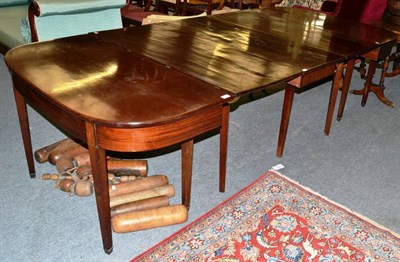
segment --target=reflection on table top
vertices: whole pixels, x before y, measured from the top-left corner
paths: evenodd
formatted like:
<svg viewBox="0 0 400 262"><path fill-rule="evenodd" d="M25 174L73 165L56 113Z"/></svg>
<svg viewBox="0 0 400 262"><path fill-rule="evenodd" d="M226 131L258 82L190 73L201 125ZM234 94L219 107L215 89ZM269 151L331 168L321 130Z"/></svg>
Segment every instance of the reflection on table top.
<svg viewBox="0 0 400 262"><path fill-rule="evenodd" d="M228 22L236 21L233 23L250 29L291 40L291 42L298 46L303 45L348 57L352 57L367 49L367 50L377 46L377 43L385 43L393 40L393 36L391 33L367 24L359 23L341 18L317 12L295 8L277 8L273 9L266 9L258 11L261 15L256 12L246 12L239 16L232 14L225 16L214 16L213 19Z"/></svg>
<svg viewBox="0 0 400 262"><path fill-rule="evenodd" d="M6 56L6 61L13 73L22 76L30 82L33 89L47 97L53 103L67 111L88 121L109 125L117 125L121 127L140 127L171 122L184 118L201 110L225 103L234 97L223 90L214 87L202 81L186 75L168 67L109 43L101 42L93 34L32 44L16 48L8 52Z"/></svg>
<svg viewBox="0 0 400 262"><path fill-rule="evenodd" d="M126 30L119 30L99 33L99 38L103 41L111 42L148 57L166 65L239 95L249 93L275 83L291 79L300 75L305 71L310 71L325 65L339 62L375 48L380 44L392 40L392 34L373 27L369 25L357 24L353 25L348 21L315 12L292 8L275 8L277 9L250 10L219 15L184 20L175 22L130 28Z"/></svg>

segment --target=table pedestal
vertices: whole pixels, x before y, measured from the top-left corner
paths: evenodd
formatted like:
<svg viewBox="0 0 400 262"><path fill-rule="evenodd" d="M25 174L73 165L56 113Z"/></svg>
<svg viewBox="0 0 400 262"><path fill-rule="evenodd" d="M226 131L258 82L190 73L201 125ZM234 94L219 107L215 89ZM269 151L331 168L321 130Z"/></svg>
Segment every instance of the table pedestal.
<svg viewBox="0 0 400 262"><path fill-rule="evenodd" d="M395 104L385 97L384 92L385 87L384 84L384 79L387 77L393 77L400 74L400 22L399 17L392 15L382 20L370 22L374 25L391 31L397 35L397 46L396 51L389 56L383 57L379 55L379 50L375 50L368 53L363 57L368 58L371 60L366 78L366 82L364 88L360 90L353 90L351 94L359 95L363 96L361 104L363 106L365 106L368 95L369 92L373 92L382 103L393 108ZM377 62L382 60L383 58L384 60L382 67L382 72L380 78L379 84L373 84L372 79L375 73L377 65ZM392 61L393 63L392 71L388 73L389 65ZM365 62L363 66L360 67L360 72L365 70Z"/></svg>
<svg viewBox="0 0 400 262"><path fill-rule="evenodd" d="M377 62L371 59L366 78L366 82L364 88L359 90L352 90L351 93L357 95L363 95L361 105L365 106L368 96L369 92L373 92L382 103L393 108L395 107L395 104L388 99L384 94L384 90L385 88L383 84L384 77L387 76L386 71L388 62L385 61L386 69L385 66L382 70L382 74L380 82L380 84L378 85L372 83L372 80L376 70L376 66Z"/></svg>

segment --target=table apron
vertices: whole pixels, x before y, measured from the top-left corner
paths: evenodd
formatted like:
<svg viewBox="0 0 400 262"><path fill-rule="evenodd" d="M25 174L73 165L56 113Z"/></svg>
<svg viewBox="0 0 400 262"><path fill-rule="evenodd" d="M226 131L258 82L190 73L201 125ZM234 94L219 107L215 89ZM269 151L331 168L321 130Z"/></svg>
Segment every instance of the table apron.
<svg viewBox="0 0 400 262"><path fill-rule="evenodd" d="M386 43L381 46L380 47L368 52L362 56L368 59L373 59L371 60L378 61L384 59L389 56L395 43L396 43L395 41L391 41L391 42Z"/></svg>
<svg viewBox="0 0 400 262"><path fill-rule="evenodd" d="M301 88L308 85L316 82L325 78L333 75L336 69L337 65L337 64L333 63L317 68L317 69L305 71L303 75L296 78L287 83L298 88Z"/></svg>
<svg viewBox="0 0 400 262"><path fill-rule="evenodd" d="M85 122L84 120L73 115L68 112L62 108L56 105L50 100L39 93L25 81L17 76L18 75L12 74L14 88L19 91L24 98L26 103L28 104L49 121L55 126L60 129L66 132L73 137L82 141L86 142Z"/></svg>
<svg viewBox="0 0 400 262"><path fill-rule="evenodd" d="M128 152L138 152L158 149L191 139L201 134L221 127L223 116L223 105L220 105L213 108L205 110L177 121L150 127L132 128L123 128L94 125L96 136L97 146L104 149L108 150Z"/></svg>

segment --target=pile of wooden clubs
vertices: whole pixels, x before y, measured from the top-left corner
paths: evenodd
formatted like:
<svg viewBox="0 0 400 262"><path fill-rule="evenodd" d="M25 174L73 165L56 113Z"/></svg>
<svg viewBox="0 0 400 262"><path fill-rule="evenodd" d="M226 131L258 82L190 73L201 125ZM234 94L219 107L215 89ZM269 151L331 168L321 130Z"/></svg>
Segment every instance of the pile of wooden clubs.
<svg viewBox="0 0 400 262"><path fill-rule="evenodd" d="M33 153L37 162L42 163L48 162L53 165L55 165L58 172L53 174L47 173L42 175L42 179L47 180L54 180L57 188L72 195L83 196L89 196L93 194L93 181L89 153L87 149L83 146L69 138L60 141L42 148ZM143 177L147 176L147 160L135 160L125 159L107 158L107 166L109 185L136 179L138 177Z"/></svg>
<svg viewBox="0 0 400 262"><path fill-rule="evenodd" d="M147 160L138 160L107 158L107 165L111 214L113 231L123 233L186 222L188 217L187 208L183 205L170 205L169 199L175 195L175 190L173 185L169 183L168 178L164 175L159 175L147 176ZM58 173L47 173L42 175L42 179L55 181L55 187L70 194L83 197L92 195L94 191L94 186L89 154L88 150L83 146L69 138L65 139L35 151L34 155L37 162L42 163L48 162L56 167Z"/></svg>

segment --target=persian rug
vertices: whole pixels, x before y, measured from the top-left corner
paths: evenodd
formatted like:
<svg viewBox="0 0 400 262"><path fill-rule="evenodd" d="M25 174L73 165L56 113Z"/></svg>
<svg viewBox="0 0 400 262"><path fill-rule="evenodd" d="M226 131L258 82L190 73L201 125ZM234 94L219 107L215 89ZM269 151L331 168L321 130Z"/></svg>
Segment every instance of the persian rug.
<svg viewBox="0 0 400 262"><path fill-rule="evenodd" d="M287 261L325 261L400 261L400 236L380 226L374 222L360 215L354 213L345 207L331 201L275 171L269 171L254 182L212 210L131 261L169 261L223 261L227 262L242 261L266 261L270 262Z"/></svg>

